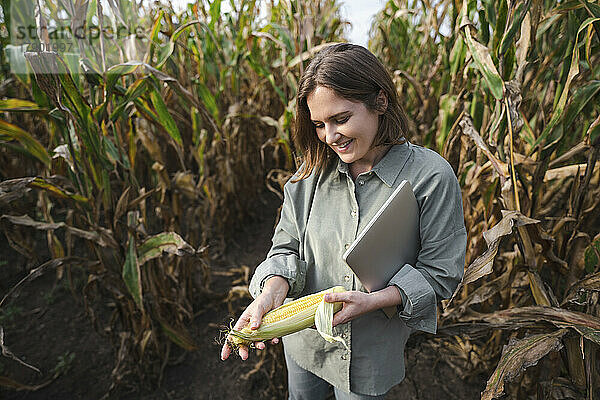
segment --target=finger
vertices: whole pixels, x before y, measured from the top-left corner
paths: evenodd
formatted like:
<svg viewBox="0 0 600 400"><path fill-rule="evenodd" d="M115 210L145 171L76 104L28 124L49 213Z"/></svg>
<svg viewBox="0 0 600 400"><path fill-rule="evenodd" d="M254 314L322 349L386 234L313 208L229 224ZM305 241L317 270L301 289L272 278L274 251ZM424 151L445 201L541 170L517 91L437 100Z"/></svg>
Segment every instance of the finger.
<svg viewBox="0 0 600 400"><path fill-rule="evenodd" d="M250 320L250 316L248 314L244 313L243 313L238 320L234 326L234 329L238 330L242 329L247 326L248 326Z"/></svg>
<svg viewBox="0 0 600 400"><path fill-rule="evenodd" d="M348 301L348 293L329 293L324 296L324 300L327 302L343 302Z"/></svg>
<svg viewBox="0 0 600 400"><path fill-rule="evenodd" d="M221 354L221 358L223 361L227 359L231 353L231 347L226 343L225 343L222 348Z"/></svg>
<svg viewBox="0 0 600 400"><path fill-rule="evenodd" d="M257 349L264 350L266 346L264 342L256 342L255 345Z"/></svg>
<svg viewBox="0 0 600 400"><path fill-rule="evenodd" d="M242 359L242 360L246 360L248 357L248 348L245 346L240 346L239 350L238 351L239 354Z"/></svg>
<svg viewBox="0 0 600 400"><path fill-rule="evenodd" d="M262 320L262 315L259 315L255 314L251 316L250 321L250 328L254 330L256 329L260 326L261 318Z"/></svg>
<svg viewBox="0 0 600 400"><path fill-rule="evenodd" d="M345 313L343 309L341 310L335 314L334 314L332 322L332 326L335 326L346 322L347 318L346 311Z"/></svg>

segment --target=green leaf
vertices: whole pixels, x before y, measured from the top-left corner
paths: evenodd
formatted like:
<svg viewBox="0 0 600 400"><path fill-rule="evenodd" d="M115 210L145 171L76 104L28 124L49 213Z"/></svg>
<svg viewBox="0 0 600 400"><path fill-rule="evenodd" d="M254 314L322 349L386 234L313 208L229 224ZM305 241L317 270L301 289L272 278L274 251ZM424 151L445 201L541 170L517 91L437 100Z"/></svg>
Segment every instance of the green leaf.
<svg viewBox="0 0 600 400"><path fill-rule="evenodd" d="M128 104L133 100L143 95L147 91L147 87L146 83L147 79L146 77L139 79L132 84L127 90L125 94L111 114L110 119L114 122L120 117L126 117L123 113Z"/></svg>
<svg viewBox="0 0 600 400"><path fill-rule="evenodd" d="M49 167L51 163L51 160L45 148L33 137L22 129L14 125L0 119L0 139L7 140L7 139L16 140L26 149L28 153Z"/></svg>
<svg viewBox="0 0 600 400"><path fill-rule="evenodd" d="M149 36L149 45L144 61L146 63L152 62L154 50L157 44L161 44L158 39L158 35L160 31L161 24L161 20L163 19L165 13L164 9L161 8L158 16L154 22Z"/></svg>
<svg viewBox="0 0 600 400"><path fill-rule="evenodd" d="M148 261L159 256L164 252L182 257L185 253L194 254L195 250L187 243L175 232L164 232L146 239L137 249L138 259L139 265L142 265Z"/></svg>
<svg viewBox="0 0 600 400"><path fill-rule="evenodd" d="M124 63L115 65L109 68L106 72L107 79L106 86L106 91L110 94L114 89L114 87L118 80L120 78L125 75L130 74L136 71L142 64L138 61L131 61Z"/></svg>
<svg viewBox="0 0 600 400"><path fill-rule="evenodd" d="M274 75L266 68L259 63L254 60L249 53L246 57L248 62L254 71L261 76L266 78L269 82L278 95L283 104L287 104L287 100L284 93L275 82Z"/></svg>
<svg viewBox="0 0 600 400"><path fill-rule="evenodd" d="M584 262L586 270L589 273L594 272L600 264L600 237L596 237L592 242L586 249L584 253Z"/></svg>
<svg viewBox="0 0 600 400"><path fill-rule="evenodd" d="M492 48L496 49L499 44L502 37L505 31L508 18L508 7L507 0L500 0L497 2L491 2L491 4L497 3L499 7L496 18L494 32L494 36L492 44ZM493 5L489 7L494 9Z"/></svg>
<svg viewBox="0 0 600 400"><path fill-rule="evenodd" d="M465 43L462 36L458 36L455 41L450 54L450 67L451 65L450 72L451 76L455 76L460 67L464 62L466 54L466 50Z"/></svg>
<svg viewBox="0 0 600 400"><path fill-rule="evenodd" d="M41 106L36 103L26 100L16 99L0 99L0 111L13 112L25 111L29 112L34 111L47 111L47 109Z"/></svg>
<svg viewBox="0 0 600 400"><path fill-rule="evenodd" d="M29 184L29 186L38 188L43 189L57 196L62 198L74 200L78 202L87 204L90 200L78 194L73 194L51 183L43 178L35 177ZM23 179L28 179L27 177Z"/></svg>
<svg viewBox="0 0 600 400"><path fill-rule="evenodd" d="M561 119L568 97L570 85L573 79L579 72L579 49L578 42L579 34L588 26L593 23L600 20L600 18L587 18L580 26L577 32L574 42L570 68L565 84L555 108L554 108L550 122L545 126L543 131L537 139L528 155L529 156L534 152L539 144L546 140L548 136ZM544 146L544 148L548 148L558 141L561 137L557 137L552 141Z"/></svg>
<svg viewBox="0 0 600 400"><path fill-rule="evenodd" d="M467 1L463 0L463 14L461 22L461 28L466 42L470 52L472 55L478 70L482 73L485 82L492 94L497 100L501 100L503 96L503 82L491 58L489 49L472 38L470 30L471 28L471 24L466 15L467 5Z"/></svg>
<svg viewBox="0 0 600 400"><path fill-rule="evenodd" d="M160 94L156 88L152 87L150 90L150 98L156 112L158 116L158 121L164 128L172 139L180 146L183 145L181 136L176 124L169 112L166 105L163 100Z"/></svg>
<svg viewBox="0 0 600 400"><path fill-rule="evenodd" d="M523 20L531 5L531 0L527 0L526 2L519 4L514 12L514 15L512 23L509 29L505 33L500 43L499 47L498 56L500 57L506 53L513 42L517 32L520 31Z"/></svg>
<svg viewBox="0 0 600 400"><path fill-rule="evenodd" d="M199 95L202 101L206 108L211 114L216 121L219 121L219 111L216 100L215 98L206 85L202 82L198 82L197 85Z"/></svg>
<svg viewBox="0 0 600 400"><path fill-rule="evenodd" d="M127 246L128 249L125 262L123 266L122 276L125 283L135 302L142 312L144 311L142 300L142 294L141 279L140 266L138 262L136 250L135 238L130 234Z"/></svg>
<svg viewBox="0 0 600 400"><path fill-rule="evenodd" d="M221 6L222 0L215 0L211 3L210 8L210 14L211 18L209 24L210 29L214 32L215 24L220 20L221 14Z"/></svg>
<svg viewBox="0 0 600 400"><path fill-rule="evenodd" d="M571 101L565 113L565 129L568 129L574 121L576 117L583 109L600 91L600 80L592 80L583 86L578 88L575 92Z"/></svg>
<svg viewBox="0 0 600 400"><path fill-rule="evenodd" d="M175 30L171 37L169 41L168 48L160 55L158 60L156 64L156 69L161 69L172 54L175 48L175 43L181 34L189 28L194 25L199 25L205 29L209 29L203 21L195 20L197 21L191 21L181 26Z"/></svg>
<svg viewBox="0 0 600 400"><path fill-rule="evenodd" d="M587 0L578 0L580 1L591 16L596 18L600 18L600 6L591 2L585 1Z"/></svg>

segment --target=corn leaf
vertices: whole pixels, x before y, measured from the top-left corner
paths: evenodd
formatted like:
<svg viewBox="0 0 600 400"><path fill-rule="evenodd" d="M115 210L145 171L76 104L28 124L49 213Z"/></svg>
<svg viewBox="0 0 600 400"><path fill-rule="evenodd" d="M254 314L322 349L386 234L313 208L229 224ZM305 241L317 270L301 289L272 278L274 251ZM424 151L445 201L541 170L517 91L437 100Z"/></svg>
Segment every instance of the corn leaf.
<svg viewBox="0 0 600 400"><path fill-rule="evenodd" d="M486 156L488 158L494 169L501 177L508 178L509 176L509 172L508 165L502 161L492 153L479 134L476 130L471 119L467 116L463 116L459 124L465 134L469 136L477 146Z"/></svg>
<svg viewBox="0 0 600 400"><path fill-rule="evenodd" d="M590 101L595 100L600 90L600 80L593 80L579 88L574 92L573 97L565 113L564 123L565 129L569 128L583 109Z"/></svg>
<svg viewBox="0 0 600 400"><path fill-rule="evenodd" d="M176 124L169 112L166 105L163 100L160 94L156 88L152 88L150 91L150 98L158 117L159 122L167 132L172 139L180 146L184 145L183 144L181 136Z"/></svg>
<svg viewBox="0 0 600 400"><path fill-rule="evenodd" d="M83 204L87 204L89 200L86 198L77 194L73 194L61 188L46 178L34 177L29 177L25 178L19 178L0 182L0 202L8 202L21 197L27 192L29 188L38 188L46 190L51 194L60 198L73 200Z"/></svg>
<svg viewBox="0 0 600 400"><path fill-rule="evenodd" d="M19 391L23 390L32 391L36 391L41 389L47 386L54 381L54 378L50 379L43 383L36 385L31 385L23 384L8 377L4 376L0 376L0 386L12 389Z"/></svg>
<svg viewBox="0 0 600 400"><path fill-rule="evenodd" d="M17 126L2 120L0 120L0 140L15 140L19 142L27 152L29 154L48 166L51 164L51 160L46 150L34 137Z"/></svg>
<svg viewBox="0 0 600 400"><path fill-rule="evenodd" d="M539 360L552 351L559 351L562 347L561 339L568 330L562 329L555 332L546 334L531 335L519 340L511 339L508 345L504 346L499 364L487 383L486 388L481 397L482 400L491 400L501 396L504 391L504 384L515 379L522 374L525 369L531 366L536 365Z"/></svg>
<svg viewBox="0 0 600 400"><path fill-rule="evenodd" d="M127 245L127 250L125 262L123 266L122 275L125 284L139 309L144 313L144 309L142 301L142 295L141 276L140 267L137 256L134 236L131 233Z"/></svg>
<svg viewBox="0 0 600 400"><path fill-rule="evenodd" d="M37 104L37 103L26 100L11 98L13 99L0 99L0 111L11 112L16 112L25 111L29 112L34 111L47 111L47 109Z"/></svg>
<svg viewBox="0 0 600 400"><path fill-rule="evenodd" d="M584 261L586 270L590 272L595 270L600 264L600 234L593 240L585 251L584 256Z"/></svg>
<svg viewBox="0 0 600 400"><path fill-rule="evenodd" d="M539 223L539 221L534 219L529 218L517 211L512 211L502 210L503 217L501 221L489 230L483 232L483 236L488 248L483 254L478 257L466 268L462 282L460 283L447 306L451 303L454 298L462 288L464 286L481 278L489 274L493 271L493 264L498 251L500 242L503 237L512 233L514 227L518 227L526 225Z"/></svg>
<svg viewBox="0 0 600 400"><path fill-rule="evenodd" d="M503 81L498 72L491 58L489 49L472 38L470 29L472 24L468 19L467 14L467 0L463 0L463 5L461 25L461 31L463 32L466 43L478 69L483 76L485 82L493 96L498 100L501 100L503 96Z"/></svg>
<svg viewBox="0 0 600 400"><path fill-rule="evenodd" d="M183 349L189 351L197 350L197 346L193 340L190 334L182 328L177 329L168 324L165 320L159 318L159 320L161 327L169 339Z"/></svg>
<svg viewBox="0 0 600 400"><path fill-rule="evenodd" d="M111 93L113 91L118 79L125 75L131 74L137 70L142 64L138 61L132 61L124 63L118 64L111 67L106 71L107 80L106 85L106 89L107 93Z"/></svg>
<svg viewBox="0 0 600 400"><path fill-rule="evenodd" d="M219 111L216 99L215 98L206 85L202 82L198 82L197 87L199 96L206 108L211 114L216 121L219 121Z"/></svg>
<svg viewBox="0 0 600 400"><path fill-rule="evenodd" d="M512 22L510 27L504 34L500 42L498 54L499 58L507 52L513 41L518 31L521 29L523 21L527 12L528 12L531 5L531 0L527 0L518 4L514 12Z"/></svg>
<svg viewBox="0 0 600 400"><path fill-rule="evenodd" d="M147 90L147 78L140 78L130 85L125 94L118 104L114 109L110 116L111 121L115 121L119 118L127 117L124 112L126 107L129 105L132 100L137 98L144 94Z"/></svg>
<svg viewBox="0 0 600 400"><path fill-rule="evenodd" d="M572 311L557 307L535 306L529 306L527 307L517 307L477 316L473 319L481 319L492 324L508 324L512 323L525 324L535 324L541 321L547 321L559 328L572 328L588 339L600 345L600 318L592 315L580 312Z"/></svg>
<svg viewBox="0 0 600 400"><path fill-rule="evenodd" d="M194 25L200 25L203 29L208 29L207 25L202 21L197 20L188 22L181 26L176 29L171 36L168 44L168 48L162 53L156 63L156 68L161 69L172 54L175 48L175 43L181 34L182 34L189 28Z"/></svg>
<svg viewBox="0 0 600 400"><path fill-rule="evenodd" d="M563 305L567 303L571 303L579 305L586 305L588 301L587 296L589 292L596 292L600 291L600 272L599 272L589 275L575 283L569 288L561 305Z"/></svg>
<svg viewBox="0 0 600 400"><path fill-rule="evenodd" d="M562 90L561 95L552 113L551 121L545 126L543 131L537 139L528 155L531 155L536 149L539 144L546 140L547 138L561 119L568 97L570 85L573 79L579 72L579 49L578 42L579 34L588 26L593 23L600 20L600 18L587 18L580 26L575 37L572 54L571 63L566 81ZM558 137L553 139L551 143L547 143L544 147L547 148L551 146L559 140L563 136L561 135Z"/></svg>
<svg viewBox="0 0 600 400"><path fill-rule="evenodd" d="M164 252L178 256L182 256L186 254L194 254L195 252L194 248L187 243L175 232L164 232L146 239L137 249L138 259L139 265L142 265L148 261L159 256Z"/></svg>
<svg viewBox="0 0 600 400"><path fill-rule="evenodd" d="M40 230L50 230L50 231L63 228L73 235L80 237L98 244L103 247L108 247L117 248L118 246L114 239L111 231L99 227L97 231L84 230L70 226L63 222L55 222L51 223L35 221L27 215L18 216L6 215L2 215L0 219L5 219L16 225L27 226Z"/></svg>
<svg viewBox="0 0 600 400"><path fill-rule="evenodd" d="M48 270L53 270L65 265L73 263L77 263L83 266L88 266L96 264L98 262L90 262L84 258L70 256L68 257L52 259L29 271L29 273L16 284L12 286L0 301L0 306L1 308L10 297L17 297L21 289L24 284L41 276Z"/></svg>

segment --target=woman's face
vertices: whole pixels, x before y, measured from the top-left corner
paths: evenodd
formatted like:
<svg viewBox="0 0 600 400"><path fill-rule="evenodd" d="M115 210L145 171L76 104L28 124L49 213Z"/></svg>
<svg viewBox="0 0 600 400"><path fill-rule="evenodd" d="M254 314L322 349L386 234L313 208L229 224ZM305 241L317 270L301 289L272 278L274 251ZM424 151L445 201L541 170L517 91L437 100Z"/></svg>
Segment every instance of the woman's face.
<svg viewBox="0 0 600 400"><path fill-rule="evenodd" d="M370 148L378 131L379 112L367 108L364 103L351 101L339 96L331 89L322 86L318 86L307 98L307 103L310 113L310 117L315 127L319 139L334 150L341 160L349 164L356 162L372 167L378 160L379 150Z"/></svg>

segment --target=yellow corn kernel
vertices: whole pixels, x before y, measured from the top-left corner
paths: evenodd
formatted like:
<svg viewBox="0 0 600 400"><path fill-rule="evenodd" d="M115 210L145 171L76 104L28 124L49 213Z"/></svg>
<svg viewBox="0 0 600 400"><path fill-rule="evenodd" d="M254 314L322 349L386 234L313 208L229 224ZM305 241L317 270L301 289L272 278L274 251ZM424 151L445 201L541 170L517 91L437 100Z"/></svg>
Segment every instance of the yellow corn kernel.
<svg viewBox="0 0 600 400"><path fill-rule="evenodd" d="M244 345L248 345L258 341L264 341L294 333L312 326L315 324L315 314L319 305L323 302L323 298L326 293L339 292L345 291L345 287L337 286L332 288L294 300L270 311L263 316L259 328L254 330L247 326L239 330L230 330L228 337L228 341L235 346ZM342 303L333 303L333 313L339 311L342 307Z"/></svg>

